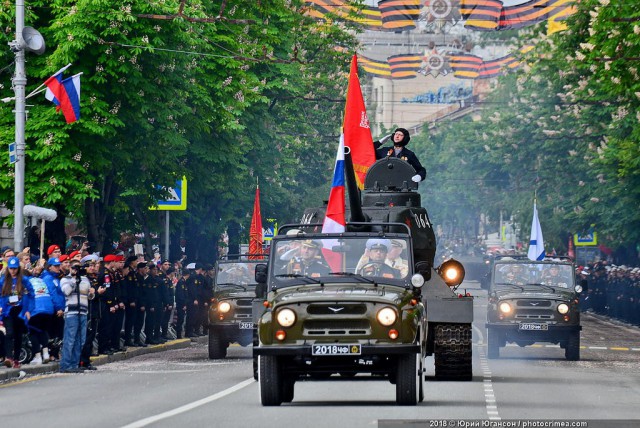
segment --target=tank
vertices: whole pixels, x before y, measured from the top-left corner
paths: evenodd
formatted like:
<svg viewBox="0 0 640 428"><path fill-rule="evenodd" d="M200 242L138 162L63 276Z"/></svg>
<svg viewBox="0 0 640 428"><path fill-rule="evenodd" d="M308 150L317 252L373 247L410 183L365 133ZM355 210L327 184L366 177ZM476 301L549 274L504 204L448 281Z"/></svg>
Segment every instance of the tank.
<svg viewBox="0 0 640 428"><path fill-rule="evenodd" d="M427 340L427 355L434 355L436 379L472 380L472 342L473 296L457 292L457 284L450 287L443 277L447 266L456 265L463 269L462 265L452 258L435 267L436 237L427 210L422 205L417 183L410 180L417 172L408 162L398 158L386 158L376 161L367 171L362 192L358 189L350 155L345 153L346 181L349 197L346 215L348 232L374 232L380 223L401 223L409 228L412 241L414 268L415 272L426 272L425 278L427 282L422 290L422 298L425 306L428 329ZM301 223L322 224L326 210L325 206L305 209ZM391 226L384 232L401 232L400 227L396 230Z"/></svg>

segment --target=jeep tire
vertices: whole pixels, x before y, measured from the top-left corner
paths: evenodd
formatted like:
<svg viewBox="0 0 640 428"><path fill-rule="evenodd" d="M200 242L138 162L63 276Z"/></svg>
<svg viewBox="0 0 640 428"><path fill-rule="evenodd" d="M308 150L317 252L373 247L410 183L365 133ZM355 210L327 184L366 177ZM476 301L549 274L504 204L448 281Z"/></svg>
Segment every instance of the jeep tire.
<svg viewBox="0 0 640 428"><path fill-rule="evenodd" d="M416 405L419 400L419 393L422 382L422 374L420 368L420 354L406 354L398 356L396 380L396 401L398 405Z"/></svg>
<svg viewBox="0 0 640 428"><path fill-rule="evenodd" d="M580 331L574 331L569 334L566 344L565 351L565 356L566 360L572 361L576 361L580 360Z"/></svg>
<svg viewBox="0 0 640 428"><path fill-rule="evenodd" d="M259 383L261 402L263 406L279 406L283 401L283 392L285 389L282 384L283 380L281 373L279 360L276 356L266 355L259 355ZM291 386L291 398L293 398L293 386Z"/></svg>
<svg viewBox="0 0 640 428"><path fill-rule="evenodd" d="M208 355L209 359L220 359L225 358L227 353L228 343L220 336L219 332L212 331L214 330L209 328L208 337Z"/></svg>
<svg viewBox="0 0 640 428"><path fill-rule="evenodd" d="M492 329L487 329L487 355L488 359L495 359L499 358L500 346L500 340L499 333Z"/></svg>

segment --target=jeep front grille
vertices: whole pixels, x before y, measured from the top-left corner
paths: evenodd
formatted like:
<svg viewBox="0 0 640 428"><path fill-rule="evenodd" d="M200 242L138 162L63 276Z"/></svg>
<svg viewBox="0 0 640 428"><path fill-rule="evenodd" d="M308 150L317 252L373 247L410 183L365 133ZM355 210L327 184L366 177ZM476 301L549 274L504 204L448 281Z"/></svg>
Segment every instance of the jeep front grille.
<svg viewBox="0 0 640 428"><path fill-rule="evenodd" d="M553 303L549 300L526 300L522 299L524 300L517 300L517 302L516 303L518 307L541 307L539 308L547 307L551 307L551 303Z"/></svg>
<svg viewBox="0 0 640 428"><path fill-rule="evenodd" d="M360 303L330 304L326 304L310 304L307 308L307 313L311 315L335 315L339 316L352 315L361 315L365 314L367 309L365 304Z"/></svg>
<svg viewBox="0 0 640 428"><path fill-rule="evenodd" d="M371 334L371 327L368 320L349 319L343 320L308 320L304 322L303 329L303 334L309 336L323 336L327 335L336 336L347 336L366 335Z"/></svg>

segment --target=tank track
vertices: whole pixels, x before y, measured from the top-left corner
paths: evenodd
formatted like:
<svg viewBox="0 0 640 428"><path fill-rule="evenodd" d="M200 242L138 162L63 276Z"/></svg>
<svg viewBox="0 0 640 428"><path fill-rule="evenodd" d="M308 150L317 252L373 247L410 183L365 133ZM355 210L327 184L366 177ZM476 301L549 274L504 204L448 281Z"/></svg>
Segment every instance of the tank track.
<svg viewBox="0 0 640 428"><path fill-rule="evenodd" d="M468 381L472 380L472 329L471 324L438 324L435 329L434 357L435 363L435 376L437 380L451 380Z"/></svg>

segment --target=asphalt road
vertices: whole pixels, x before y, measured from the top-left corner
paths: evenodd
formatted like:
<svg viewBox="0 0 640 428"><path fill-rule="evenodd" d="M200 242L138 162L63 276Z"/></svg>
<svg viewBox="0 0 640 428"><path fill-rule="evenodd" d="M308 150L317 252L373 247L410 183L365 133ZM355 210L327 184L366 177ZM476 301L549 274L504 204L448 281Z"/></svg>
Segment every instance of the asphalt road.
<svg viewBox="0 0 640 428"><path fill-rule="evenodd" d="M558 347L541 345L523 348L512 346L501 349L501 359L487 361L484 326L486 294L473 283L465 284L475 297L474 354L474 379L470 382L440 382L433 379L433 361L428 359L424 402L414 407L395 406L395 386L383 381L333 381L296 383L294 402L277 407L261 407L258 385L252 378L251 348L232 347L226 360L208 360L205 338L187 348L144 355L100 366L98 371L84 374L44 374L0 384L0 420L3 426L91 427L194 426L237 427L377 427L397 423L379 421L419 421L401 425L427 427L466 426L458 420L496 421L516 419L553 419L577 421L600 419L633 419L632 426L640 426L640 370L640 329L584 313L583 322L581 360L574 362L564 360L564 351Z"/></svg>

